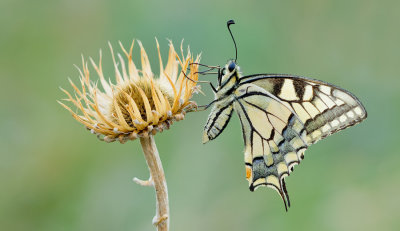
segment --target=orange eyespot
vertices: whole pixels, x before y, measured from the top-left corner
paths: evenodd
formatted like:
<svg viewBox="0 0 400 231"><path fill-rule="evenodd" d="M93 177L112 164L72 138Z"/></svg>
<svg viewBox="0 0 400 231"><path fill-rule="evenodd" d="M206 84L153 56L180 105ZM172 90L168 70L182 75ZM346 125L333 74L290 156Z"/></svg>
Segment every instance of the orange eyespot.
<svg viewBox="0 0 400 231"><path fill-rule="evenodd" d="M246 166L246 179L249 180L250 179L252 174L251 169L249 166Z"/></svg>

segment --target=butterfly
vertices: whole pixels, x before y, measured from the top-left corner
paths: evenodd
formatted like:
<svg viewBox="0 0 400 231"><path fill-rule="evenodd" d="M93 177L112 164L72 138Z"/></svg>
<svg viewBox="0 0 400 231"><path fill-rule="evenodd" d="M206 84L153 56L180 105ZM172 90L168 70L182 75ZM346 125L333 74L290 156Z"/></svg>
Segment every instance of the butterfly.
<svg viewBox="0 0 400 231"><path fill-rule="evenodd" d="M231 60L222 68L218 66L210 66L199 64L211 68L201 74L207 74L210 70L218 69L218 85L216 89L209 81L216 97L210 104L203 106L205 110L213 105L205 126L203 136L203 143L213 140L223 132L229 122L234 110L240 119L245 148L244 155L246 178L249 183L249 188L252 192L260 186L265 186L275 189L283 200L286 210L290 203L285 184L285 178L293 171L293 167L301 162L304 158L304 152L310 145L330 135L362 121L367 117L367 113L361 102L351 93L337 86L318 80L299 76L284 74L259 74L243 76L237 63L237 46L229 26L235 22L231 20L226 24L235 45L236 55L235 60Z"/></svg>

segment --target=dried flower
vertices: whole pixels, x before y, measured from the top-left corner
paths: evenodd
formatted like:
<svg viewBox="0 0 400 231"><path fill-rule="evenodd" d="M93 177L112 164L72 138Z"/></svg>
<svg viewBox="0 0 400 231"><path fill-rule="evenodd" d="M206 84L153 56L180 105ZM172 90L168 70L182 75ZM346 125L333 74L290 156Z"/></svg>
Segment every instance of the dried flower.
<svg viewBox="0 0 400 231"><path fill-rule="evenodd" d="M196 107L196 103L189 100L197 90L196 86L198 66L189 64L198 62L201 56L197 56L195 60L189 50L184 57L182 45L180 58L170 41L168 60L164 68L158 43L156 39L159 59L160 73L158 78L154 77L147 54L140 41L138 41L141 51L141 69L137 69L132 59L133 41L128 54L120 42L121 48L127 60L127 67L123 57L117 53L119 64L116 60L111 44L109 43L114 65L116 85L105 79L102 68L102 56L100 50L100 58L98 66L91 58L90 60L99 77L103 91L98 87L96 82L91 81L87 62L82 58L82 72L79 67L81 88L80 89L70 80L74 91L73 95L61 88L69 97L65 100L73 103L79 112L74 112L70 107L60 102L61 105L71 112L73 117L101 139L107 142L118 140L123 143L127 140L132 140L138 137L147 137L170 127L171 123L184 119L185 113Z"/></svg>

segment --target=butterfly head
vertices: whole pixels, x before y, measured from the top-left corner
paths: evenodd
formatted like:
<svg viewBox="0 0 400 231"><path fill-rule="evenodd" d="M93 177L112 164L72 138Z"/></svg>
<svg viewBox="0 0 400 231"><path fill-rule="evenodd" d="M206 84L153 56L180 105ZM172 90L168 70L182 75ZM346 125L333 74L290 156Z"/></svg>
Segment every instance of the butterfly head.
<svg viewBox="0 0 400 231"><path fill-rule="evenodd" d="M223 88L228 89L233 86L235 86L238 82L240 75L239 70L240 72L240 67L236 64L235 60L229 60L225 66L221 70L218 77L218 87L219 89Z"/></svg>

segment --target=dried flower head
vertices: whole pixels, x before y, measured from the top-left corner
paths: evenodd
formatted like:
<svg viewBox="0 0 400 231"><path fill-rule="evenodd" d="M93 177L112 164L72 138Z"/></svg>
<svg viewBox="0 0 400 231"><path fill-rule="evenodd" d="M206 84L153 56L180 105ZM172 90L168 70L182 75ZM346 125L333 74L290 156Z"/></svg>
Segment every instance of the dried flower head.
<svg viewBox="0 0 400 231"><path fill-rule="evenodd" d="M169 128L172 123L183 119L186 113L196 107L195 102L189 100L197 89L196 85L198 66L190 63L198 63L201 56L197 56L195 60L189 50L189 48L185 57L181 43L181 58L177 53L170 41L168 60L164 68L158 42L156 41L159 59L160 73L158 78L154 77L147 54L140 41L138 41L141 51L141 69L137 68L132 58L133 41L128 54L120 42L121 48L127 60L127 66L122 55L117 54L118 60L117 62L111 44L110 48L115 70L116 85L105 79L102 68L102 56L100 50L100 59L98 65L90 58L93 67L98 74L103 91L98 87L96 82L91 81L87 62L82 58L82 70L78 69L80 73L80 89L70 80L72 86L74 90L74 95L63 89L68 97L66 101L72 102L78 108L76 113L70 107L60 102L62 106L71 112L73 117L93 133L98 135L99 139L109 142L117 140L123 143L127 140L132 140L138 137L146 137Z"/></svg>

